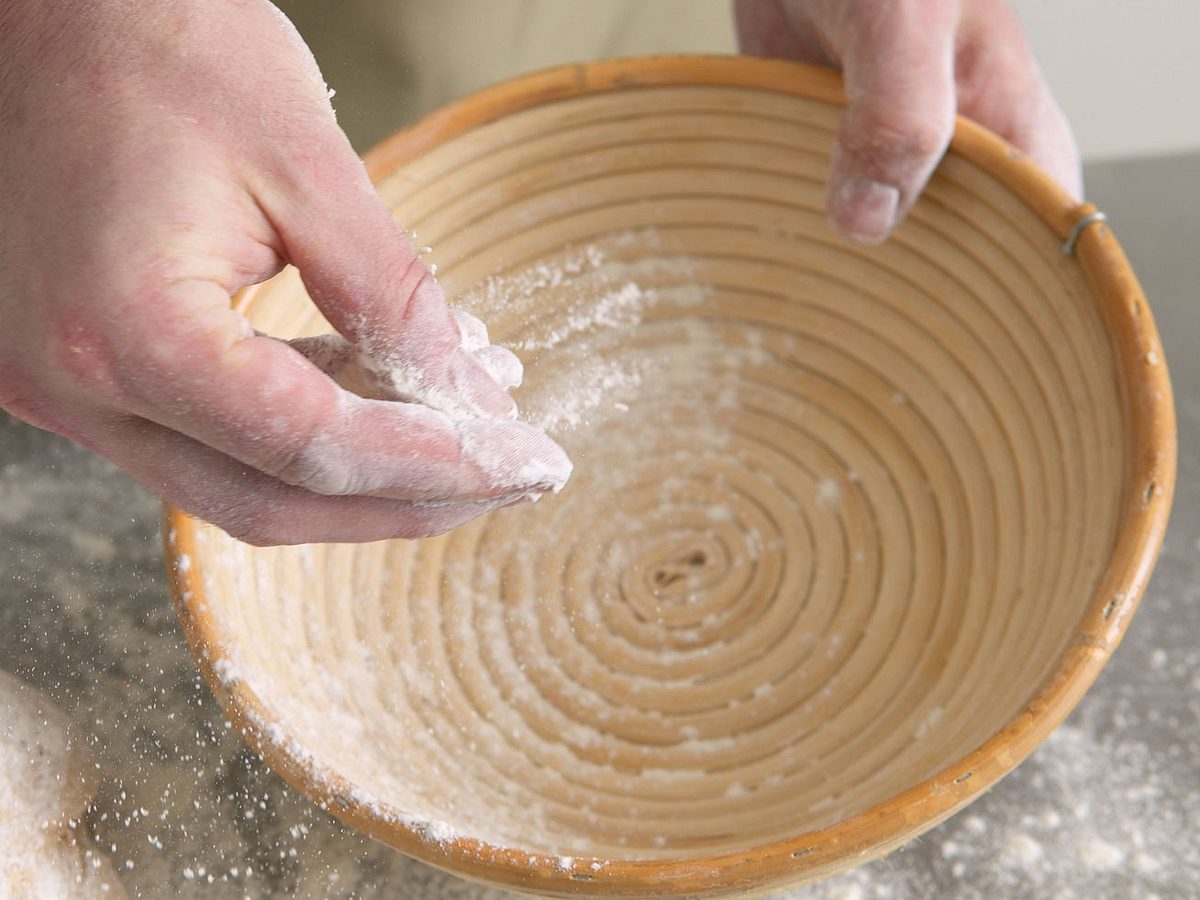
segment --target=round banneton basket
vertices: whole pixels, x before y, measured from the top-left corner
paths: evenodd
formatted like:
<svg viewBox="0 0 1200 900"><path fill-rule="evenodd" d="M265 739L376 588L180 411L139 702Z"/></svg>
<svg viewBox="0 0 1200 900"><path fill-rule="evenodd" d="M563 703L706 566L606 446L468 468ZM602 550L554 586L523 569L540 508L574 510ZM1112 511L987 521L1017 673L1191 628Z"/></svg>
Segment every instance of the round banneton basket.
<svg viewBox="0 0 1200 900"><path fill-rule="evenodd" d="M259 549L172 510L165 537L180 614L198 661L225 710L274 769L336 816L402 851L469 878L535 894L624 896L741 895L822 877L881 855L941 821L1012 770L1071 711L1120 639L1142 592L1164 531L1174 479L1174 418L1167 374L1150 312L1112 232L1003 142L964 120L920 204L886 246L860 249L835 238L824 222L822 191L842 96L836 75L791 64L750 59L679 57L606 62L537 73L457 102L381 146L367 159L383 197L427 252L452 303L478 314L527 367L518 403L569 450L577 470L561 495L493 513L435 540ZM238 298L256 328L284 338L328 331L292 270Z"/></svg>

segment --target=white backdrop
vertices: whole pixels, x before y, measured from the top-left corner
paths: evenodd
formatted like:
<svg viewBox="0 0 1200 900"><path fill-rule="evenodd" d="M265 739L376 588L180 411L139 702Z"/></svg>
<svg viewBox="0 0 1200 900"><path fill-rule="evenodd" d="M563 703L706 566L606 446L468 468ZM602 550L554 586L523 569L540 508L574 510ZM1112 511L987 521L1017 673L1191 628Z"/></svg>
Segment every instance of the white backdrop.
<svg viewBox="0 0 1200 900"><path fill-rule="evenodd" d="M1032 43L1055 92L1072 123L1085 158L1094 159L1200 150L1200 0L1012 0L1027 28Z"/></svg>
<svg viewBox="0 0 1200 900"><path fill-rule="evenodd" d="M403 123L469 91L531 69L590 58L660 52L732 52L731 0L599 0L593 3L544 0L277 0L311 43L331 85L342 95L335 101L345 127L360 148L364 149ZM1013 0L1055 92L1071 120L1086 159L1200 151L1200 0Z"/></svg>

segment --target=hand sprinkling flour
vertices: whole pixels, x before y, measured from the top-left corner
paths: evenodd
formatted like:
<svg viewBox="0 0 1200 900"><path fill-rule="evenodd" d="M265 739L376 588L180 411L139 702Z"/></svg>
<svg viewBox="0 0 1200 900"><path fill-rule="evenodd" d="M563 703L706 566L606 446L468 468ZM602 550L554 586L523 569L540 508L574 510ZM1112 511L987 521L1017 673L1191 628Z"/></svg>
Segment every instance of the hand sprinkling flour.
<svg viewBox="0 0 1200 900"><path fill-rule="evenodd" d="M462 341L449 360L437 357L426 363L377 349L369 339L356 346L337 334L294 340L289 343L346 390L366 400L415 404L444 415L451 421L461 440L462 460L478 475L481 500L491 494L491 505L499 506L561 490L573 468L565 453L538 428L516 421L517 407L489 404L472 383L481 368L493 382L507 391L519 386L524 375L521 361L507 349L491 345L484 322L468 313L456 309L452 313Z"/></svg>
<svg viewBox="0 0 1200 900"><path fill-rule="evenodd" d="M541 431L518 420L508 389L519 379L520 365L507 351L489 346L481 323L450 313L438 284L380 198L332 112L329 90L301 37L267 0L161 0L157 2L46 0L0 5L0 310L0 408L102 453L164 499L252 544L416 538L447 531L493 508L561 488L571 470L566 454ZM254 331L230 305L234 292L275 275L287 263L297 268L310 297L340 337L320 352L354 362L343 375L348 391L288 343Z"/></svg>
<svg viewBox="0 0 1200 900"><path fill-rule="evenodd" d="M524 369L518 358L508 350L491 345L485 325L481 320L463 311L453 309L452 314L462 337L454 358L446 365L446 378L438 379L418 363L377 351L368 338L357 347L338 335L324 335L294 340L290 343L344 388L364 398L415 403L440 411L456 421L482 416L494 416L498 409L479 402L461 374L467 367L463 357L472 357L494 382L507 391L521 385ZM505 417L516 417L515 405L501 411Z"/></svg>
<svg viewBox="0 0 1200 900"><path fill-rule="evenodd" d="M494 507L561 487L571 464L546 434L516 420L507 388L519 376L515 358L488 344L478 323L452 315L429 271L379 198L332 111L331 94L302 38L268 0L44 0L0 5L0 409L102 454L166 500L250 542L263 544L421 537L448 530ZM748 52L843 68L849 103L836 135L827 190L829 220L844 236L867 244L882 242L905 217L949 143L957 109L996 131L1080 195L1079 154L1010 7L995 0L926 0L920 3L837 0L736 0L735 15L741 46ZM293 264L322 315L354 350L341 362L348 391L289 344L254 332L229 303L234 292L270 277ZM538 409L539 422L578 420L578 410ZM639 299L633 284L606 309L617 314Z"/></svg>

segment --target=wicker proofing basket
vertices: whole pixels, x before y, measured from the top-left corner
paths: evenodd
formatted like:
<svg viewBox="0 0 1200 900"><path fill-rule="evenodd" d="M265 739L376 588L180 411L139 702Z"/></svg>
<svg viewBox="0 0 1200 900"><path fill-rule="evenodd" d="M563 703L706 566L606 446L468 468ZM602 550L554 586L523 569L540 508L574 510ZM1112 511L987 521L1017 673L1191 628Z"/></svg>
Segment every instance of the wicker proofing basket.
<svg viewBox="0 0 1200 900"><path fill-rule="evenodd" d="M407 853L472 879L543 895L647 896L745 894L827 876L888 852L961 808L1020 762L1074 707L1120 639L1145 585L1166 524L1174 477L1174 418L1167 374L1150 312L1115 238L1102 222L1074 229L1089 214L999 139L964 121L921 203L887 246L860 250L835 238L823 223L822 187L841 96L836 76L806 67L742 58L655 58L562 68L507 83L454 104L378 148L368 159L382 195L431 252L451 301L478 313L527 364L521 407L564 443L578 467L561 496L502 511L430 541L256 549L172 510L165 542L181 617L200 666L225 710L275 769L342 820ZM285 338L326 330L291 270L239 298L255 327Z"/></svg>

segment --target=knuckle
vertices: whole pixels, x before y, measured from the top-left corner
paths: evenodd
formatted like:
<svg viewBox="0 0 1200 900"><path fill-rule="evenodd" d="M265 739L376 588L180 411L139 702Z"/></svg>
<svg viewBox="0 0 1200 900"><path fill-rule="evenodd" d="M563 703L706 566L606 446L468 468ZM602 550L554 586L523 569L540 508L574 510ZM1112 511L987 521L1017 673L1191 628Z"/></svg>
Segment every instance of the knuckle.
<svg viewBox="0 0 1200 900"><path fill-rule="evenodd" d="M900 145L905 151L907 156L923 159L933 158L941 155L951 137L952 125L949 121L944 124L934 121L922 120L912 123L906 130L907 140L901 139Z"/></svg>
<svg viewBox="0 0 1200 900"><path fill-rule="evenodd" d="M314 493L329 496L342 496L356 493L356 481L352 469L327 438L318 430L287 437L269 454L260 468L268 474L287 484L303 488Z"/></svg>
<svg viewBox="0 0 1200 900"><path fill-rule="evenodd" d="M444 296L425 263L417 256L409 252L407 248L401 248L387 268L391 271L386 276L389 282L396 286L396 299L402 310L400 320L407 322L415 318L421 318L429 306L439 307L444 305ZM447 327L446 331L454 330Z"/></svg>
<svg viewBox="0 0 1200 900"><path fill-rule="evenodd" d="M440 507L418 510L404 522L404 538L409 539L421 539L441 535L475 518L484 511L484 506L455 503Z"/></svg>
<svg viewBox="0 0 1200 900"><path fill-rule="evenodd" d="M178 303L180 286L164 283L160 272L140 275L137 283L129 292L107 292L86 302L66 302L49 323L45 349L46 359L70 388L86 390L125 407L156 398L181 370L184 359L206 350L209 333L206 309L197 309L195 303Z"/></svg>
<svg viewBox="0 0 1200 900"><path fill-rule="evenodd" d="M873 114L859 115L842 136L843 147L853 156L869 164L886 167L905 166L924 163L941 155L949 140L952 130L952 119L943 122L922 117L898 117Z"/></svg>
<svg viewBox="0 0 1200 900"><path fill-rule="evenodd" d="M236 541L257 547L268 547L285 545L292 542L281 537L269 526L256 526L242 529L230 528L224 528Z"/></svg>
<svg viewBox="0 0 1200 900"><path fill-rule="evenodd" d="M347 186L367 180L362 164L346 143L344 136L322 108L307 107L293 109L277 123L280 138L269 149L262 160L262 170L268 181L280 193L276 200L281 203L285 197L304 197L316 192L321 195L344 191Z"/></svg>
<svg viewBox="0 0 1200 900"><path fill-rule="evenodd" d="M418 540L437 536L451 530L452 526L441 517L427 516L416 513L411 517L398 521L394 527L395 533L394 538L405 540Z"/></svg>
<svg viewBox="0 0 1200 900"><path fill-rule="evenodd" d="M257 503L246 501L224 507L207 517L211 522L224 530L232 537L241 542L260 547L276 546L296 542L290 538L294 532L295 524L290 517L284 516L280 505L271 502Z"/></svg>
<svg viewBox="0 0 1200 900"><path fill-rule="evenodd" d="M271 384L256 392L254 409L265 411L249 419L244 413L231 424L238 425L236 441L242 448L237 455L266 475L282 483L324 495L342 495L356 493L360 474L356 456L346 445L352 440L345 396L334 382L323 377L315 380L292 378L283 368L272 369L276 377Z"/></svg>
<svg viewBox="0 0 1200 900"><path fill-rule="evenodd" d="M116 354L102 331L83 319L67 314L52 323L44 351L48 363L65 381L69 387L96 392L114 393L118 382Z"/></svg>
<svg viewBox="0 0 1200 900"><path fill-rule="evenodd" d="M329 180L329 172L333 158L328 141L323 133L324 129L313 130L311 121L300 119L287 122L284 127L286 139L281 143L279 151L282 157L278 164L281 174L289 183L299 186L325 185Z"/></svg>
<svg viewBox="0 0 1200 900"><path fill-rule="evenodd" d="M444 293L425 263L406 248L400 248L390 263L381 268L382 278L379 289L388 291L388 296L394 298L394 306L389 315L393 329L389 336L395 347L405 355L415 359L448 359L462 344L462 335L447 305Z"/></svg>

